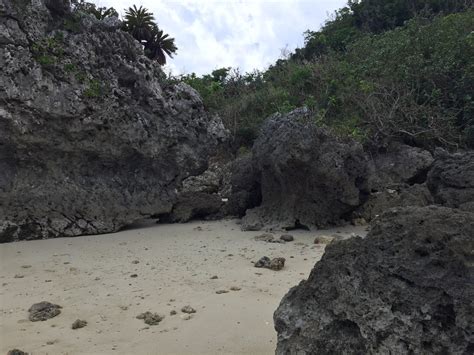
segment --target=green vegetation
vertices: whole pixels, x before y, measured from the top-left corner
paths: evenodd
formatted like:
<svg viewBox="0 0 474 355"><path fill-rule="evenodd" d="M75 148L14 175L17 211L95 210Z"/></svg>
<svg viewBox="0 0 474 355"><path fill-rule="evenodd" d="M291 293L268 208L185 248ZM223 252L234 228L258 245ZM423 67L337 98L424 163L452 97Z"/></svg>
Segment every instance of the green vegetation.
<svg viewBox="0 0 474 355"><path fill-rule="evenodd" d="M55 36L44 38L34 43L31 47L32 53L34 57L38 63L45 67L51 67L57 64L64 54L62 43L63 37L61 33L57 33Z"/></svg>
<svg viewBox="0 0 474 355"><path fill-rule="evenodd" d="M443 146L447 147L474 146L474 12L468 2L445 0L364 0L349 2L347 7L340 10L318 31L306 31L305 46L297 50L286 59L280 59L266 71L243 74L229 68L223 68L201 77L191 74L179 78L200 92L208 109L221 115L226 125L233 133L237 145L250 145L255 137L262 120L276 112L286 112L298 107L307 106L317 124L330 128L343 135L349 135L369 146L381 146L394 139L420 146Z"/></svg>
<svg viewBox="0 0 474 355"><path fill-rule="evenodd" d="M93 79L88 81L88 86L84 91L83 93L84 97L89 98L97 98L103 95L104 93L104 89L99 80L95 79Z"/></svg>
<svg viewBox="0 0 474 355"><path fill-rule="evenodd" d="M169 35L163 32L154 21L153 13L150 12L141 6L138 9L135 5L127 10L124 19L124 25L123 29L128 32L138 41L143 44L145 50L145 54L151 59L157 60L162 65L166 64L166 58L165 54L172 58L173 54L176 53L177 49L174 42L174 38L170 38Z"/></svg>

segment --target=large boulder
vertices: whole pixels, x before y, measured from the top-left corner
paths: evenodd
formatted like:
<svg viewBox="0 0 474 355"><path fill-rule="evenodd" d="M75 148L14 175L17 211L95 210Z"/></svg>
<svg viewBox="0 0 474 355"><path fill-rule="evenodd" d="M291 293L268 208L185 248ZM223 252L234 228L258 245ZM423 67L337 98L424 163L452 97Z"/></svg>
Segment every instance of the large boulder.
<svg viewBox="0 0 474 355"><path fill-rule="evenodd" d="M176 189L186 177L199 174L206 169L209 154L222 136L224 129L219 119L206 114L200 96L185 84L168 84L158 64L146 58L139 43L113 23L98 20L85 14L67 13L61 18L50 12L43 1L23 1L3 0L0 5L0 133L0 241L4 241L114 232L134 221L170 211L176 199Z"/></svg>
<svg viewBox="0 0 474 355"><path fill-rule="evenodd" d="M435 161L428 175L428 186L435 199L435 202L449 207L465 209L474 212L474 151L460 152L451 154L438 148L435 154Z"/></svg>
<svg viewBox="0 0 474 355"><path fill-rule="evenodd" d="M309 228L314 226L321 227L339 223L350 215L353 210L363 203L369 192L368 179L368 160L361 145L350 139L342 139L312 123L308 114L303 108L285 115L277 114L265 122L253 147L253 164L260 177L262 205L247 212L242 224L243 229L256 230L265 227L283 229L305 226Z"/></svg>
<svg viewBox="0 0 474 355"><path fill-rule="evenodd" d="M366 238L354 238L330 244L321 260L316 264L307 281L303 281L286 295L274 315L275 327L278 333L277 354L472 354L474 346L474 214L449 208L430 206L432 207L391 209L379 218Z"/></svg>

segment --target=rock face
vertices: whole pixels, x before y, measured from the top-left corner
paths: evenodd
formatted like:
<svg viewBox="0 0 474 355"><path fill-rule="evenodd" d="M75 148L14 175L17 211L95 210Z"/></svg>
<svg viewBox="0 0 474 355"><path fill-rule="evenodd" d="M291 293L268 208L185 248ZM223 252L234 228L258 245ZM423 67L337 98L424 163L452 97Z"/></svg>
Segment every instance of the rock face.
<svg viewBox="0 0 474 355"><path fill-rule="evenodd" d="M439 149L435 155L436 159L434 164L428 175L428 185L437 203L450 207L460 208L474 212L474 153L473 151L450 154Z"/></svg>
<svg viewBox="0 0 474 355"><path fill-rule="evenodd" d="M288 229L299 225L320 227L338 223L347 216L364 201L369 191L368 182L368 162L361 145L349 139L343 140L308 122L305 111L301 109L286 115L276 115L265 122L253 147L254 166L260 176L262 196L262 202L260 206L247 212L242 225L243 229L258 230L264 226L269 227Z"/></svg>
<svg viewBox="0 0 474 355"><path fill-rule="evenodd" d="M392 143L384 153L378 154L373 158L374 172L372 187L374 189L390 187L391 185L406 184L411 185L425 182L427 174L431 167L434 161L432 154L428 151L419 148L397 143Z"/></svg>
<svg viewBox="0 0 474 355"><path fill-rule="evenodd" d="M258 177L252 164L251 154L237 158L227 157L210 163L208 170L198 176L192 176L184 180L176 201L171 212L160 216L160 221L167 222L186 222L195 218L216 219L226 216L242 217L247 209L258 206L261 200L260 186Z"/></svg>
<svg viewBox="0 0 474 355"><path fill-rule="evenodd" d="M373 155L371 161L371 193L368 198L367 202L363 205L354 213L354 217L361 217L367 220L371 220L379 215L389 208L413 206L423 207L434 203L434 200L426 184L427 175L432 166L434 159L431 153L420 148L413 147L398 143L391 143L386 150Z"/></svg>
<svg viewBox="0 0 474 355"><path fill-rule="evenodd" d="M44 238L113 232L137 220L170 211L176 199L176 188L185 177L199 174L205 170L210 152L224 131L221 121L205 114L201 99L195 91L185 84L172 85L166 83L159 65L147 59L138 43L129 35L121 31L117 20L98 21L93 17L61 10L50 12L43 1L24 1L2 0L0 4L0 171L0 241Z"/></svg>
<svg viewBox="0 0 474 355"><path fill-rule="evenodd" d="M474 214L448 208L431 206L422 208L406 208L390 210L378 219L366 239L354 238L329 245L321 261L316 264L308 280L302 282L285 296L274 315L275 327L278 333L277 354L468 354L474 351L474 266L472 262L474 255Z"/></svg>

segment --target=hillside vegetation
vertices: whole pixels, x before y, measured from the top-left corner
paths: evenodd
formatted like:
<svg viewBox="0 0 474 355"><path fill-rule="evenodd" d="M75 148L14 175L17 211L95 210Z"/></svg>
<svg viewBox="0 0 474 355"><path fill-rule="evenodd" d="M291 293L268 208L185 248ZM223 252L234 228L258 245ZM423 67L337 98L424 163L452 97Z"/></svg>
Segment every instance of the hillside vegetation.
<svg viewBox="0 0 474 355"><path fill-rule="evenodd" d="M337 11L319 31L306 31L304 47L279 60L267 70L242 74L237 69L221 68L201 77L191 74L179 78L199 91L208 109L219 114L233 134L236 147L251 145L263 120L275 112L286 112L305 105L310 111L312 119L319 125L327 127L342 135L350 135L370 147L382 147L388 142L395 139L412 145L428 147L441 146L449 148L474 147L474 13L472 1L408 0L364 0L349 2L347 6Z"/></svg>

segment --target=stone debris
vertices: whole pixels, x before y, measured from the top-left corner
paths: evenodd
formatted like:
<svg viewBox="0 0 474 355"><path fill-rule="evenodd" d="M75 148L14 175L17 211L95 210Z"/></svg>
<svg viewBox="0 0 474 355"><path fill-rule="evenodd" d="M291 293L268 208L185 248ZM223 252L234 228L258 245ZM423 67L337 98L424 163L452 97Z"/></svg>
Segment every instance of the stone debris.
<svg viewBox="0 0 474 355"><path fill-rule="evenodd" d="M275 271L279 271L280 270L284 267L285 263L285 258L281 257L279 257L271 259L269 257L265 256L264 256L255 263L254 266L258 268L267 268Z"/></svg>
<svg viewBox="0 0 474 355"><path fill-rule="evenodd" d="M144 320L145 323L152 326L155 325L159 324L164 318L165 317L157 313L153 313L149 311L148 311L138 315L138 316L135 318Z"/></svg>
<svg viewBox="0 0 474 355"><path fill-rule="evenodd" d="M182 306L181 311L184 313L189 313L187 314L196 313L196 310L192 307L188 305L187 305L183 307Z"/></svg>
<svg viewBox="0 0 474 355"><path fill-rule="evenodd" d="M314 244L330 244L335 238L331 236L317 236L314 241Z"/></svg>
<svg viewBox="0 0 474 355"><path fill-rule="evenodd" d="M34 304L28 309L29 315L29 320L33 322L40 321L44 321L49 319L55 317L61 313L60 309L62 308L61 306L44 301L39 303Z"/></svg>
<svg viewBox="0 0 474 355"><path fill-rule="evenodd" d="M71 326L72 329L79 329L84 327L87 326L88 322L84 320L77 319L76 322L75 320Z"/></svg>
<svg viewBox="0 0 474 355"><path fill-rule="evenodd" d="M285 234L280 236L280 240L282 240L286 242L290 242L294 240L294 239L293 235L287 234Z"/></svg>

